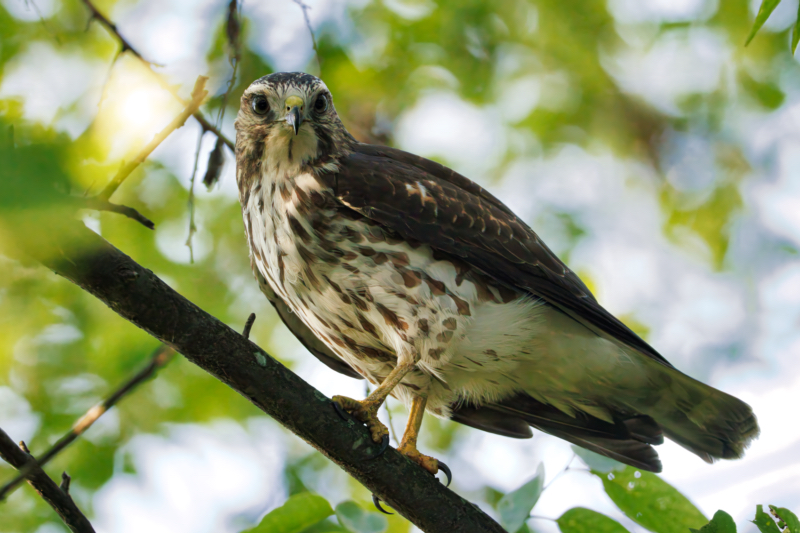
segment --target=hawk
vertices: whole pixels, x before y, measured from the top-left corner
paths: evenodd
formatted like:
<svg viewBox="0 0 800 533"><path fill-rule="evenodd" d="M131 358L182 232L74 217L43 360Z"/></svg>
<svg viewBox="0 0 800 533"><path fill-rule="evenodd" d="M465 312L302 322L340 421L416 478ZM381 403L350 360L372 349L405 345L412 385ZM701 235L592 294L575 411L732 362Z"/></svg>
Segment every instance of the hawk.
<svg viewBox="0 0 800 533"><path fill-rule="evenodd" d="M583 282L502 202L467 178L435 162L393 148L360 143L345 128L335 110L330 92L321 79L305 73L274 73L254 81L243 94L236 124L237 183L252 266L261 288L291 330L321 362L348 376L365 378L377 387L364 401L334 395L334 403L366 424L374 441L388 443L388 432L376 413L389 394L405 402L411 413L398 451L434 474L446 465L417 451L417 438L424 412L508 437L530 438L532 427L636 468L659 473L662 467L654 447L668 437L706 461L739 458L760 429L749 405L680 372L654 349L600 305Z"/></svg>

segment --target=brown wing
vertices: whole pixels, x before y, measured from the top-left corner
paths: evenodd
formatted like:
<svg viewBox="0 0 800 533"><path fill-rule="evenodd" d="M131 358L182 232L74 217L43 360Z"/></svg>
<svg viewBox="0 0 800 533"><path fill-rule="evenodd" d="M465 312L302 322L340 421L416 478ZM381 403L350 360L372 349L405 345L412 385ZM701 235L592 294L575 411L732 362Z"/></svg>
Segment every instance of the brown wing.
<svg viewBox="0 0 800 533"><path fill-rule="evenodd" d="M428 244L434 248L461 258L499 281L543 299L583 323L617 339L666 365L672 366L649 345L599 304L586 286L539 238L530 228L494 196L466 178L435 162L392 148L358 144L351 155L341 162L339 173L322 175L343 204L407 238Z"/></svg>

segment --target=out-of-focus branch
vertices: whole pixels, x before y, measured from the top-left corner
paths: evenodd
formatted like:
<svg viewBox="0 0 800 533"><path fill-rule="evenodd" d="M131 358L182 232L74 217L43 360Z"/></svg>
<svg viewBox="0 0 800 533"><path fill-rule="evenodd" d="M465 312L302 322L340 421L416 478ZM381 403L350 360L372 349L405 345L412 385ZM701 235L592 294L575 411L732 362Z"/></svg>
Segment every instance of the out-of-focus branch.
<svg viewBox="0 0 800 533"><path fill-rule="evenodd" d="M196 81L192 94L191 100L183 111L148 143L131 162L124 165L105 188L98 196L100 200L108 200L127 177L151 154L153 150L171 134L175 130L183 126L187 119L194 114L203 102L208 93L205 89L205 84L208 78L204 76L199 76Z"/></svg>
<svg viewBox="0 0 800 533"><path fill-rule="evenodd" d="M69 476L62 475L62 483L63 489L52 480L42 469L34 458L28 452L23 442L18 447L4 431L0 428L0 456L15 468L26 472L27 481L36 491L57 513L73 533L94 533L94 529L89 521L76 505L68 493Z"/></svg>
<svg viewBox="0 0 800 533"><path fill-rule="evenodd" d="M92 426L97 420L120 400L140 384L151 377L171 359L175 352L172 348L162 345L153 354L149 363L103 401L93 407L77 421L68 432L34 462L22 467L17 467L20 471L19 475L0 489L0 502L29 474L30 469L43 466ZM68 476L62 480L69 487Z"/></svg>
<svg viewBox="0 0 800 533"><path fill-rule="evenodd" d="M152 70L153 63L146 60L142 56L119 32L115 24L113 23L98 10L90 0L82 0L84 4L91 12L93 20L97 20L112 34L120 41L122 51L129 51L146 65L162 87L170 92L178 100L186 106L190 103L182 98L179 94L175 86L170 85L160 74ZM222 134L221 130L206 119L200 111L196 111L192 114L200 124L204 131L210 131L223 141L233 152L234 150L234 143Z"/></svg>
<svg viewBox="0 0 800 533"><path fill-rule="evenodd" d="M136 210L131 207L112 203L99 197L83 198L81 207L88 209L99 211L106 211L121 214L140 223L151 230L155 228L154 223Z"/></svg>
<svg viewBox="0 0 800 533"><path fill-rule="evenodd" d="M319 70L321 76L321 71L322 67L321 62L321 58L319 53L315 36L313 29L312 29L308 12L311 8L301 0L291 0L301 8L306 26L312 39L312 43L315 54L317 61Z"/></svg>
<svg viewBox="0 0 800 533"><path fill-rule="evenodd" d="M337 464L369 490L427 533L504 533L500 526L480 509L449 490L430 474L392 449L375 458L377 447L364 426L351 418L345 422L337 415L330 400L247 339L181 296L156 276L78 222L69 220L56 232L42 232L37 239L20 238L15 245L54 271L96 296L118 314L154 336L247 398L255 405Z"/></svg>

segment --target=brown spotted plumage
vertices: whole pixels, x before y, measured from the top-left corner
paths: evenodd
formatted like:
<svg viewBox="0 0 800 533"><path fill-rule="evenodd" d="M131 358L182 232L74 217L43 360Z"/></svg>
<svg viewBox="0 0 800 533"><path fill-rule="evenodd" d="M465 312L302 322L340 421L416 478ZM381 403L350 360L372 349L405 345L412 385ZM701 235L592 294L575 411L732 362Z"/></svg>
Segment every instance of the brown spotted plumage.
<svg viewBox="0 0 800 533"><path fill-rule="evenodd" d="M416 452L416 437L423 410L493 433L521 438L531 437L531 426L638 468L659 472L661 465L652 445L662 443L664 434L706 460L739 457L759 429L747 404L681 374L643 340L603 308L577 276L558 259L525 223L486 190L442 165L395 149L359 143L346 131L335 111L330 93L322 81L305 73L276 73L255 81L243 94L237 122L237 178L252 266L260 285L284 321L313 354L333 369L380 385L363 402L336 396L338 403L365 422L377 441L386 431L374 414L389 393L409 404L413 413L400 451L433 472L439 463Z"/></svg>

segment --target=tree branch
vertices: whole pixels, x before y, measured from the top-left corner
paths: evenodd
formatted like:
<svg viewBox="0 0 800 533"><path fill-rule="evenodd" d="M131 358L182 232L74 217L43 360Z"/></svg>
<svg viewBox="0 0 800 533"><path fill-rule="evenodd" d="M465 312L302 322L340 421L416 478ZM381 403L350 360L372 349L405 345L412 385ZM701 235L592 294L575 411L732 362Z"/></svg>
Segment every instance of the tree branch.
<svg viewBox="0 0 800 533"><path fill-rule="evenodd" d="M431 475L392 449L377 458L373 457L378 448L364 426L352 419L345 422L336 413L330 400L245 338L177 293L152 273L79 223L71 221L62 225L62 233L44 232L39 239L19 239L17 246L54 271L97 297L118 314L149 333L228 385L334 462L376 495L427 533L476 532L504 532L499 525L477 507L447 489Z"/></svg>
<svg viewBox="0 0 800 533"><path fill-rule="evenodd" d="M35 459L28 453L24 443L20 443L19 448L4 431L0 428L0 456L7 462L18 469L27 471L26 475L28 482L36 491L57 513L73 533L94 533L93 527L68 494L69 476L63 473L62 480L63 485L67 490L62 490L41 468Z"/></svg>
<svg viewBox="0 0 800 533"><path fill-rule="evenodd" d="M152 152L161 143L175 130L183 126L189 116L193 115L203 102L208 93L205 89L205 84L208 78L204 76L198 76L194 86L191 99L183 111L148 143L137 155L134 160L124 165L102 192L98 195L99 199L107 201L122 183Z"/></svg>
<svg viewBox="0 0 800 533"><path fill-rule="evenodd" d="M113 35L119 40L122 52L129 51L146 65L150 71L156 78L162 87L170 92L177 99L186 106L189 103L180 96L175 87L167 83L160 74L152 70L152 63L144 59L142 55L120 34L115 24L113 23L98 10L90 0L82 0L91 13L92 19L97 20ZM231 151L235 151L234 143L222 134L221 130L209 122L200 111L196 111L192 114L205 131L211 131L227 145Z"/></svg>
<svg viewBox="0 0 800 533"><path fill-rule="evenodd" d="M72 428L53 445L48 451L38 457L37 461L19 469L19 475L0 488L0 501L4 500L28 474L33 465L43 466L86 431L106 412L138 385L153 376L156 371L165 365L175 353L173 349L163 345L154 352L148 365L138 372L103 401L93 407L79 419L75 423ZM64 480L65 485L69 486L68 476Z"/></svg>

